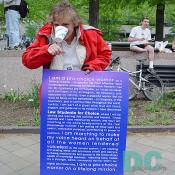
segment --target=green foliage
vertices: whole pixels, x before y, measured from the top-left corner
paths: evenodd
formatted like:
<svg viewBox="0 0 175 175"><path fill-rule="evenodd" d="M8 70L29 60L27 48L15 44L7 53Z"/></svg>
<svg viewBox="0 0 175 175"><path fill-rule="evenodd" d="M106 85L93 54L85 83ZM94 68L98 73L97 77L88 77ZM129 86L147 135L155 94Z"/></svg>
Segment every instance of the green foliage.
<svg viewBox="0 0 175 175"><path fill-rule="evenodd" d="M151 6L154 6L158 4L173 4L174 2L174 0L141 0L143 1L137 0L129 0L131 1L126 0L122 0L118 3L123 6L128 4L128 3L134 6L136 6L142 4L146 2Z"/></svg>
<svg viewBox="0 0 175 175"><path fill-rule="evenodd" d="M48 0L50 1L42 0L27 0L29 8L29 14L28 18L29 18L34 21L38 22L39 21L46 22L48 18L48 14L54 3L55 4L59 1L57 0Z"/></svg>
<svg viewBox="0 0 175 175"><path fill-rule="evenodd" d="M89 10L88 6L89 8L89 1L87 0L69 0L70 3L75 7L82 18L83 19L83 23L87 24L88 22L89 16L88 12Z"/></svg>
<svg viewBox="0 0 175 175"><path fill-rule="evenodd" d="M0 4L0 18L1 22L3 20L5 20L4 12L4 8L2 4Z"/></svg>
<svg viewBox="0 0 175 175"><path fill-rule="evenodd" d="M29 37L31 41L34 39L36 32L37 30L38 32L38 29L43 25L34 21L32 21L28 19L29 20L25 20L24 22L25 28L25 34Z"/></svg>
<svg viewBox="0 0 175 175"><path fill-rule="evenodd" d="M156 22L156 16L155 12L157 3L166 3L165 14L165 24L170 25L174 25L172 31L175 32L175 14L174 7L175 9L174 0L131 0L132 1L125 0L115 1L111 0L105 1L107 0L100 0L99 24L99 28L103 31L105 40L115 40L118 38L117 33L122 32L121 25L127 24L128 25L138 25L140 20L144 16L150 17L151 27L154 27ZM40 26L48 20L48 16L49 12L53 5L60 2L60 0L52 0L48 1L44 0L26 0L28 3L30 12L28 17L24 21L24 25L26 29L27 36L31 39L33 38L36 32ZM83 19L83 21L86 25L88 22L88 16L89 18L88 12L89 0L69 0L71 4L75 6ZM0 20L4 20L4 14L2 5L0 5L0 14L1 18Z"/></svg>
<svg viewBox="0 0 175 175"><path fill-rule="evenodd" d="M165 94L161 100L160 98L159 105L161 105L162 108L163 106L169 109L170 110L171 110L175 111L175 91L171 91L173 92L167 93Z"/></svg>
<svg viewBox="0 0 175 175"><path fill-rule="evenodd" d="M151 126L158 125L170 125L175 122L175 121L172 115L166 112L159 112L161 113L157 113L151 114L148 116L142 119L140 122L142 125L150 125L148 126L153 125Z"/></svg>
<svg viewBox="0 0 175 175"><path fill-rule="evenodd" d="M33 115L34 117L32 125L36 127L40 125L40 121L39 110L37 109L36 108Z"/></svg>
<svg viewBox="0 0 175 175"><path fill-rule="evenodd" d="M39 86L38 84L34 84L32 88L28 93L26 96L27 101L31 104L31 106L35 108L36 109L38 109L39 105L39 100L38 96Z"/></svg>
<svg viewBox="0 0 175 175"><path fill-rule="evenodd" d="M175 5L167 4L165 10L165 24L168 26L172 26L172 28L171 32L174 32L175 34L175 9L174 11ZM170 37L172 38L168 41L170 41L173 42L171 41L175 38L174 37Z"/></svg>
<svg viewBox="0 0 175 175"><path fill-rule="evenodd" d="M20 91L16 91L12 89L10 91L5 94L4 99L6 100L14 103L17 102L24 100L26 97L24 94L19 92Z"/></svg>
<svg viewBox="0 0 175 175"><path fill-rule="evenodd" d="M161 108L161 105L157 103L152 103L154 102L151 103L145 107L146 111L151 112L160 112Z"/></svg>
<svg viewBox="0 0 175 175"><path fill-rule="evenodd" d="M27 103L31 104L31 106L36 108L37 109L39 105L38 93L39 85L35 84L34 84L31 90L26 94L23 93L19 91L16 91L12 89L4 95L4 99L11 102L22 102L20 101L29 102Z"/></svg>
<svg viewBox="0 0 175 175"><path fill-rule="evenodd" d="M129 110L129 115L128 124L131 125L171 125L175 123L174 110L175 112L175 91L174 91L164 95L158 102L152 102L146 105L143 109L147 115L143 117L144 116L140 117L136 116L134 111L136 107L137 106L135 106L130 109Z"/></svg>
<svg viewBox="0 0 175 175"><path fill-rule="evenodd" d="M156 102L152 102L144 108L149 109L146 111L154 112L158 112L162 110L164 108L169 108L167 109L175 111L175 90L173 90L173 91L165 93L161 99L158 99L160 100ZM151 109L152 107L152 111Z"/></svg>
<svg viewBox="0 0 175 175"><path fill-rule="evenodd" d="M168 125L171 125L175 123L175 117L174 119L171 113L164 112L160 112L158 113L151 113L148 115L142 118L137 118L137 117L133 115L129 115L128 124L130 125L134 125L151 126Z"/></svg>
<svg viewBox="0 0 175 175"><path fill-rule="evenodd" d="M36 0L27 0L29 7L30 13L29 11L29 16L30 20L32 20L36 22L43 22L43 23L47 21L48 19L48 15L52 7L56 4L60 2L61 1L55 0ZM70 4L71 2L78 10L80 14L85 21L87 21L88 17L87 13L88 13L87 9L88 5L88 1L86 0L78 0L80 1L74 0L70 0Z"/></svg>

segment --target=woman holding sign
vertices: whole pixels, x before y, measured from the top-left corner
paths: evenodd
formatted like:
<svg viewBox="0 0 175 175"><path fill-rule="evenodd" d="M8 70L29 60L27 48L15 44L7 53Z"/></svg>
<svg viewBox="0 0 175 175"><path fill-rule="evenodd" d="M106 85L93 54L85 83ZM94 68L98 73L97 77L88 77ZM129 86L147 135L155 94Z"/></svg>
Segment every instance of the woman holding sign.
<svg viewBox="0 0 175 175"><path fill-rule="evenodd" d="M51 10L49 14L49 22L47 23L37 32L35 41L29 46L23 54L22 57L23 64L30 69L34 69L42 66L45 68L59 70L81 70L89 72L92 71L101 71L105 69L108 65L110 61L111 51L105 41L103 40L101 31L91 26L83 25L80 17L74 7L66 2L61 2L60 4L56 4Z"/></svg>

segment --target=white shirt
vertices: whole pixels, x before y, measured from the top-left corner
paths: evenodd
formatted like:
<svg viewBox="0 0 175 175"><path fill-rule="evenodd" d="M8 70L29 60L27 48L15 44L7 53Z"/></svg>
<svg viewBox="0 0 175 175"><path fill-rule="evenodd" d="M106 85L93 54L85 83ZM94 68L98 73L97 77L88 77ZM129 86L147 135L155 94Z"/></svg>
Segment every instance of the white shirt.
<svg viewBox="0 0 175 175"><path fill-rule="evenodd" d="M74 38L71 43L72 44L67 44L67 42L63 40L61 43L59 43L64 52L65 53L61 54L61 58L60 57L59 55L56 55L53 60L50 66L50 69L53 69L58 70L60 66L60 58L61 60L62 58L63 70L81 70L81 66L79 58L78 58L76 49L79 41L78 41L76 37L74 37Z"/></svg>
<svg viewBox="0 0 175 175"><path fill-rule="evenodd" d="M78 70L82 69L80 67L80 62L77 55L76 49L78 42L77 38L74 37L74 38L70 45L68 44L67 43L67 42L63 40L63 42L61 44L62 47L64 52L63 57L64 57L63 68L65 70L69 69L72 70Z"/></svg>
<svg viewBox="0 0 175 175"><path fill-rule="evenodd" d="M129 37L138 38L144 38L144 40L142 41L134 41L130 43L130 46L138 45L146 43L150 40L151 40L151 32L148 28L144 29L141 28L141 26L137 26L137 27L132 28L131 32L129 36Z"/></svg>

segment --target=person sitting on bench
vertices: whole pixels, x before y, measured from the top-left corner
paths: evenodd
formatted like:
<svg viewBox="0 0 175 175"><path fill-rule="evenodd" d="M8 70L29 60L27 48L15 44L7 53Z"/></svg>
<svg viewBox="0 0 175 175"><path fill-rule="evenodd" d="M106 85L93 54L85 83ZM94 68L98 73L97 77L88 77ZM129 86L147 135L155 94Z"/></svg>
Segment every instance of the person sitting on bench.
<svg viewBox="0 0 175 175"><path fill-rule="evenodd" d="M130 45L130 49L131 51L140 52L148 52L149 66L149 68L147 70L151 73L155 73L154 66L153 67L154 55L154 48L150 45L149 44L149 40L151 40L151 33L149 29L148 30L149 24L149 19L147 17L143 17L141 21L140 26L137 26L133 28L132 29L128 39L129 42L131 42Z"/></svg>

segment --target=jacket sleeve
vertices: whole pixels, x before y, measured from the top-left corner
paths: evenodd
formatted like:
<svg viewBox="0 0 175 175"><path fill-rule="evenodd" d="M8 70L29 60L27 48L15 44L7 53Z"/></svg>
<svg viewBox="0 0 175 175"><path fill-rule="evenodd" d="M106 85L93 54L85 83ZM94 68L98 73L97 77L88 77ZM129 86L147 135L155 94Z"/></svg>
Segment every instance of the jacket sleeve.
<svg viewBox="0 0 175 175"><path fill-rule="evenodd" d="M107 44L103 39L101 35L97 33L96 40L97 38L96 49L96 56L94 58L87 60L83 67L83 70L87 70L86 69L90 70L103 71L109 64L110 62L111 52L112 54L111 50Z"/></svg>
<svg viewBox="0 0 175 175"><path fill-rule="evenodd" d="M23 54L22 57L22 62L24 65L25 66L30 69L35 69L40 67L41 66L48 67L53 58L53 56L48 53L48 46L49 48L48 40L46 36L40 36L38 35L34 42L29 46Z"/></svg>

